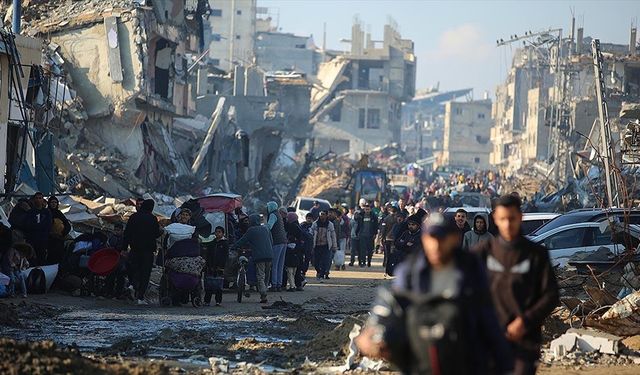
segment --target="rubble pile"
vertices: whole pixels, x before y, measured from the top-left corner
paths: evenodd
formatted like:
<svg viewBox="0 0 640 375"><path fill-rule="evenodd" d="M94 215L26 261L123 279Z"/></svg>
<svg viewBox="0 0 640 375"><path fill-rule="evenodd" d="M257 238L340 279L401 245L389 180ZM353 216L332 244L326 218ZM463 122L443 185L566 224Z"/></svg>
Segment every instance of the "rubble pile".
<svg viewBox="0 0 640 375"><path fill-rule="evenodd" d="M101 375L114 374L123 374L155 375L176 373L163 365L155 363L136 364L126 363L119 363L111 364L99 362L82 356L78 350L59 348L53 341L31 342L20 342L10 339L0 338L0 373L9 374L70 374L89 373Z"/></svg>
<svg viewBox="0 0 640 375"><path fill-rule="evenodd" d="M135 5L144 3L143 1L127 0L76 0L72 1L62 0L22 0L22 28L30 35L36 35L40 33L47 33L63 27L68 28L78 27L97 22L102 20L104 14L130 9ZM11 22L12 6L10 2L5 9L0 9L5 15L5 24Z"/></svg>
<svg viewBox="0 0 640 375"><path fill-rule="evenodd" d="M640 364L640 292L633 288L640 283L640 274L635 273L637 262L629 262L624 266L612 267L606 271L596 274L592 268L589 275L570 268L557 270L562 303L545 322L543 329L543 335L549 346L544 350L542 363L575 367L593 366L632 365Z"/></svg>
<svg viewBox="0 0 640 375"><path fill-rule="evenodd" d="M387 146L375 148L369 153L363 155L363 159L357 162L353 162L347 155L340 155L321 161L306 177L303 181L298 195L302 196L322 198L333 202L343 197L345 192L350 182L350 177L354 170L367 167L384 169L388 173L393 173L401 170L401 169L410 162L405 158L404 154L396 144L392 144Z"/></svg>

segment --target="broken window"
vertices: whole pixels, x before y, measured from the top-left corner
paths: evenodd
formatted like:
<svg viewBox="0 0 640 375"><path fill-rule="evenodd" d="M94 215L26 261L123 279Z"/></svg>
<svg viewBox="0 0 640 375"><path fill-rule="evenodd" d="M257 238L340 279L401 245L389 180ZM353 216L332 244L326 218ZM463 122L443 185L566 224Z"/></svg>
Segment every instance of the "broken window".
<svg viewBox="0 0 640 375"><path fill-rule="evenodd" d="M211 9L211 16L218 17L222 17L222 10L220 9Z"/></svg>
<svg viewBox="0 0 640 375"><path fill-rule="evenodd" d="M458 115L462 115L462 108L456 108L455 110L455 114Z"/></svg>
<svg viewBox="0 0 640 375"><path fill-rule="evenodd" d="M381 120L380 109L370 109L366 110L362 107L359 111L359 119L358 126L359 128L378 129L380 128Z"/></svg>
<svg viewBox="0 0 640 375"><path fill-rule="evenodd" d="M485 119L485 115L484 113L480 113L477 115L478 119Z"/></svg>
<svg viewBox="0 0 640 375"><path fill-rule="evenodd" d="M237 35L235 36L236 40L240 40L241 39L241 35Z"/></svg>
<svg viewBox="0 0 640 375"><path fill-rule="evenodd" d="M165 99L169 98L170 76L170 68L172 61L173 50L168 41L161 39L156 42L155 69L155 76L154 93Z"/></svg>
<svg viewBox="0 0 640 375"><path fill-rule="evenodd" d="M237 10L236 13L238 15L242 15L242 10Z"/></svg>
<svg viewBox="0 0 640 375"><path fill-rule="evenodd" d="M222 38L220 34L215 34L215 33L211 35L211 40L214 41L221 41Z"/></svg>
<svg viewBox="0 0 640 375"><path fill-rule="evenodd" d="M475 163L478 164L480 163L480 159L479 157L475 157L474 160Z"/></svg>
<svg viewBox="0 0 640 375"><path fill-rule="evenodd" d="M329 117L330 121L335 122L340 122L341 120L342 106L342 102L339 102L338 104L334 106L329 113Z"/></svg>
<svg viewBox="0 0 640 375"><path fill-rule="evenodd" d="M381 119L380 114L380 110L378 109L370 109L368 110L367 119L367 128L374 129L379 129L380 127Z"/></svg>

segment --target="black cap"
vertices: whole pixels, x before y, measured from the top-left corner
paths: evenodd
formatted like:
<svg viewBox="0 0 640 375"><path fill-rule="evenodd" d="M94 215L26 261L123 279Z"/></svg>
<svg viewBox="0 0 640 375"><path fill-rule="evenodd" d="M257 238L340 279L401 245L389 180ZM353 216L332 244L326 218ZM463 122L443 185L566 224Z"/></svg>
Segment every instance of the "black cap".
<svg viewBox="0 0 640 375"><path fill-rule="evenodd" d="M423 222L422 230L422 234L426 234L438 238L443 238L450 234L457 233L458 229L454 221L449 220L442 215L443 214L435 213L430 215L428 219Z"/></svg>

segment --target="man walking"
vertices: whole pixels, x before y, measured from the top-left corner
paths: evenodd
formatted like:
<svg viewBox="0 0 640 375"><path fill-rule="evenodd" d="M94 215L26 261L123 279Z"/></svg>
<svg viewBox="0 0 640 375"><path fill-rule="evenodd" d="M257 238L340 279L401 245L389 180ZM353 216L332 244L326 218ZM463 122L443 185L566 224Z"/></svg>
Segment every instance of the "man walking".
<svg viewBox="0 0 640 375"><path fill-rule="evenodd" d="M390 290L382 289L379 293L369 319L356 343L362 354L373 358L382 357L395 364L405 374L446 374L465 375L470 374L507 373L512 368L511 355L508 345L502 333L492 306L485 273L481 261L476 255L460 250L457 226L439 214L433 214L424 226L421 235L422 251L412 253L396 270L396 278Z"/></svg>
<svg viewBox="0 0 640 375"><path fill-rule="evenodd" d="M361 268L366 266L371 267L371 261L374 249L374 240L377 233L378 225L377 217L373 214L371 208L367 202L364 206L362 214L357 219L357 224L356 233L359 240L359 264Z"/></svg>
<svg viewBox="0 0 640 375"><path fill-rule="evenodd" d="M333 224L328 217L328 212L324 210L320 212L319 218L312 226L314 250L314 263L317 273L317 280L329 279L329 273L331 265L332 255L337 247L336 232Z"/></svg>
<svg viewBox="0 0 640 375"><path fill-rule="evenodd" d="M155 204L153 200L147 199L142 204L139 211L133 214L129 219L124 232L124 241L123 246L125 250L129 245L131 249L129 256L129 260L130 280L135 292L138 305L145 305L144 296L148 286L154 259L154 254L157 247L156 240L161 234L160 227L157 219L152 213Z"/></svg>
<svg viewBox="0 0 640 375"><path fill-rule="evenodd" d="M481 244L475 249L484 259L489 276L489 283L493 301L500 323L506 331L506 338L510 341L513 348L515 359L514 374L536 374L542 339L541 327L545 319L557 305L560 300L556 278L550 262L548 251L543 247L533 243L524 237L520 230L522 221L521 202L517 196L508 195L500 198L496 203L493 215L495 223L499 231L498 237Z"/></svg>
<svg viewBox="0 0 640 375"><path fill-rule="evenodd" d="M487 220L483 214L480 213L475 216L473 229L465 233L463 239L463 243L462 248L467 251L476 246L482 242L491 240L493 236L488 230Z"/></svg>
<svg viewBox="0 0 640 375"><path fill-rule="evenodd" d="M273 255L272 264L271 279L272 291L277 291L279 292L283 284L285 258L286 254L287 238L284 223L282 216L278 210L278 204L272 201L267 203L268 218L267 221L267 227L270 231L272 236Z"/></svg>
<svg viewBox="0 0 640 375"><path fill-rule="evenodd" d="M257 281L257 287L261 298L259 303L267 303L267 290L271 277L273 253L272 236L268 228L261 225L260 215L254 214L249 216L249 220L250 226L247 231L235 244L236 247L240 247L247 246L251 248L253 261L255 262Z"/></svg>

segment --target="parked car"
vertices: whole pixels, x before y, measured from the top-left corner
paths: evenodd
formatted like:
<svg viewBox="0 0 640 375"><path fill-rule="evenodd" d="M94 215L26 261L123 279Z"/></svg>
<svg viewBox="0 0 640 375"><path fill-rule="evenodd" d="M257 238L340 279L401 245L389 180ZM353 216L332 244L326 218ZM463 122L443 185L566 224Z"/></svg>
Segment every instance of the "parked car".
<svg viewBox="0 0 640 375"><path fill-rule="evenodd" d="M524 213L523 218L521 230L523 235L527 235L533 232L543 225L561 215L557 213Z"/></svg>
<svg viewBox="0 0 640 375"><path fill-rule="evenodd" d="M597 222L583 222L564 225L557 227L535 236L528 236L530 240L547 248L553 265L565 266L571 257L579 252L594 252L602 247L606 247L615 255L622 253L625 249L625 245L615 242L612 233L610 223L606 220Z"/></svg>
<svg viewBox="0 0 640 375"><path fill-rule="evenodd" d="M551 220L531 233L530 236L535 237L544 233L558 228L567 225L580 223L597 222L605 221L609 217L615 218L622 222L625 215L625 211L621 209L611 209L607 210L590 208L591 209L583 209L575 210L557 217ZM640 210L635 209L629 212L629 224L640 224Z"/></svg>
<svg viewBox="0 0 640 375"><path fill-rule="evenodd" d="M329 201L322 199L310 197L297 197L293 205L296 209L296 213L300 222L304 221L307 215L313 206L313 201L318 201L322 210L327 210L331 208L331 205Z"/></svg>

